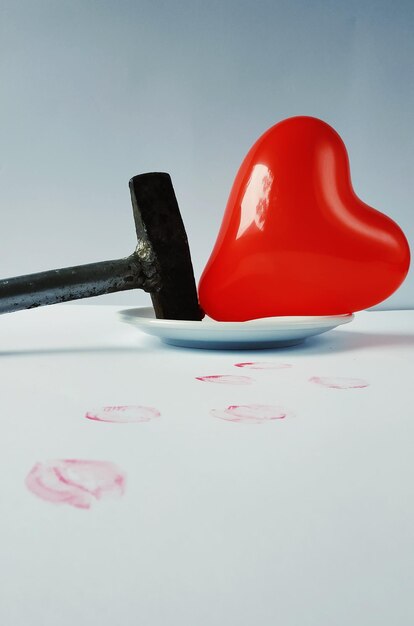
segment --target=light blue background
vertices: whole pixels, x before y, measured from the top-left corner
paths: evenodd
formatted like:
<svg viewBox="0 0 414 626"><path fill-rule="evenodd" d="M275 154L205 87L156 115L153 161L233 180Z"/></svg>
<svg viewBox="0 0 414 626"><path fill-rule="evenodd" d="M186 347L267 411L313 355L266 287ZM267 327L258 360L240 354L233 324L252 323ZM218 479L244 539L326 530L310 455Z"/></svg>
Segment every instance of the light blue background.
<svg viewBox="0 0 414 626"><path fill-rule="evenodd" d="M414 2L353 1L192 1L0 0L1 135L0 140L0 272L4 277L69 265L126 256L136 247L127 180L134 174L147 171L167 171L171 173L188 234L198 279L214 243L233 178L245 153L262 132L282 118L298 114L319 116L337 129L348 147L355 189L362 199L395 219L413 243L414 53ZM382 305L390 308L414 307L414 280L411 274L396 295ZM136 292L100 297L100 303L146 304L147 294Z"/></svg>

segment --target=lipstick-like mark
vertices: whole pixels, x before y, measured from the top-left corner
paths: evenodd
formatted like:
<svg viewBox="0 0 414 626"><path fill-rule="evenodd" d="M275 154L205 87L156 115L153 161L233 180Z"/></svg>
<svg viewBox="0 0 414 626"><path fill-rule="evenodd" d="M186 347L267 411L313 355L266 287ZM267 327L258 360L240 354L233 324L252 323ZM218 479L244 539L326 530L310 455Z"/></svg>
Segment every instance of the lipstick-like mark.
<svg viewBox="0 0 414 626"><path fill-rule="evenodd" d="M65 504L82 509L89 509L94 500L98 500L121 497L125 489L125 475L114 464L104 461L65 459L44 462L36 463L26 478L25 482L28 489L39 498L54 504Z"/></svg>
<svg viewBox="0 0 414 626"><path fill-rule="evenodd" d="M93 411L89 411L84 415L88 420L116 423L130 423L147 422L155 418L160 417L160 413L157 409L150 407L134 405L129 406L106 406Z"/></svg>
<svg viewBox="0 0 414 626"><path fill-rule="evenodd" d="M262 423L275 420L283 419L288 416L288 412L280 406L264 405L253 404L251 405L242 405L240 406L232 405L223 410L214 409L210 411L211 415L222 420L234 422L257 423Z"/></svg>
<svg viewBox="0 0 414 626"><path fill-rule="evenodd" d="M370 385L368 382L362 379L357 378L335 377L326 377L313 376L308 381L328 388L337 389L351 389L364 388Z"/></svg>
<svg viewBox="0 0 414 626"><path fill-rule="evenodd" d="M234 363L235 367L250 369L259 370L274 370L291 368L292 364L285 363L271 362L244 362L235 364Z"/></svg>
<svg viewBox="0 0 414 626"><path fill-rule="evenodd" d="M220 384L239 385L248 385L252 383L253 379L247 376L222 375L212 375L208 376L196 377L196 379L205 382Z"/></svg>

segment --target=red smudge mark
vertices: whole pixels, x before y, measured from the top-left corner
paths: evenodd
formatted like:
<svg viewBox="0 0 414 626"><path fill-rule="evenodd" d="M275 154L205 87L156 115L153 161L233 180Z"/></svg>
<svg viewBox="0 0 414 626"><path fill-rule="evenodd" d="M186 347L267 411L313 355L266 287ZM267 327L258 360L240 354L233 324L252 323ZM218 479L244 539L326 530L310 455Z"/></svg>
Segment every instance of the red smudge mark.
<svg viewBox="0 0 414 626"><path fill-rule="evenodd" d="M364 388L370 385L368 382L362 379L356 378L334 377L323 377L313 376L308 381L328 388L337 389L343 389Z"/></svg>
<svg viewBox="0 0 414 626"><path fill-rule="evenodd" d="M220 375L212 375L210 376L196 377L196 379L201 381L219 384L242 385L247 385L252 383L253 379L247 376Z"/></svg>
<svg viewBox="0 0 414 626"><path fill-rule="evenodd" d="M125 475L111 462L86 460L64 459L40 463L36 463L26 478L25 482L27 487L33 494L42 499L55 504L64 504L83 509L89 509L94 499L99 500L108 498L119 497L124 493L125 485Z"/></svg>
<svg viewBox="0 0 414 626"><path fill-rule="evenodd" d="M251 369L260 370L271 370L291 368L292 364L285 363L269 362L244 362L240 363L235 363L235 367Z"/></svg>
<svg viewBox="0 0 414 626"><path fill-rule="evenodd" d="M94 411L89 411L84 415L88 420L116 423L124 423L147 422L155 418L160 417L160 413L157 409L150 407L131 405L133 406L106 406Z"/></svg>
<svg viewBox="0 0 414 626"><path fill-rule="evenodd" d="M262 423L279 419L284 419L288 414L286 410L278 406L262 405L256 405L229 406L224 410L211 409L211 415L220 419L233 422Z"/></svg>

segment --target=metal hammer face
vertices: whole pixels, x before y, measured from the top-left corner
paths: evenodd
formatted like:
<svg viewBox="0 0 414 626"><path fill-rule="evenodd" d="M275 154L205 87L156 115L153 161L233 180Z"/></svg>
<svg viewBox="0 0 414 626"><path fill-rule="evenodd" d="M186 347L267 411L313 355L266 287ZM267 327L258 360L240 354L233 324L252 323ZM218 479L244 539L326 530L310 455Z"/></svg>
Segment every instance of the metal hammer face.
<svg viewBox="0 0 414 626"><path fill-rule="evenodd" d="M0 313L9 312L141 287L151 294L156 317L166 319L201 320L204 315L198 304L197 293L187 238L170 177L167 173L149 173L136 176L129 181L138 243L135 252L126 258L60 269L7 279L0 281Z"/></svg>
<svg viewBox="0 0 414 626"><path fill-rule="evenodd" d="M150 293L157 318L199 320L204 317L198 304L197 293L187 237L170 177L164 173L149 173L132 178L129 182L138 243L136 253L149 277L155 272L160 282L160 287Z"/></svg>

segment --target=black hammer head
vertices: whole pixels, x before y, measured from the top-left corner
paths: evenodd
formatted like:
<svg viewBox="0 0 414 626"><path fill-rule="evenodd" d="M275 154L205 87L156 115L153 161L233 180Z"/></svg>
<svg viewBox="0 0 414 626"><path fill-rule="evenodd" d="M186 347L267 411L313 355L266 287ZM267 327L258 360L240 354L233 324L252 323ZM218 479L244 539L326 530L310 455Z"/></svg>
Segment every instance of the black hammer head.
<svg viewBox="0 0 414 626"><path fill-rule="evenodd" d="M198 303L197 292L187 237L170 177L167 173L148 173L133 177L129 183L138 242L136 254L148 278L153 280L153 285L150 290L152 300L157 318L180 320L201 320L204 315Z"/></svg>

